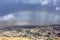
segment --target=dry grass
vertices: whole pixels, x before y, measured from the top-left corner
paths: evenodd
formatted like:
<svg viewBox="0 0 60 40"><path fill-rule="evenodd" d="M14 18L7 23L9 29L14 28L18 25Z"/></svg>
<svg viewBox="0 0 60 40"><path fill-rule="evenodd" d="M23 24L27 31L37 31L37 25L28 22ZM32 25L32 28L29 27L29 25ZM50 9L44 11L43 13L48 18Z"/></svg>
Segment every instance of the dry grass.
<svg viewBox="0 0 60 40"><path fill-rule="evenodd" d="M0 40L32 40L30 38L22 37L0 37Z"/></svg>
<svg viewBox="0 0 60 40"><path fill-rule="evenodd" d="M55 40L60 40L60 38L56 38Z"/></svg>
<svg viewBox="0 0 60 40"><path fill-rule="evenodd" d="M31 39L26 37L0 37L0 40L33 40L35 39ZM56 40L60 40L60 38L55 38L57 39L53 39Z"/></svg>

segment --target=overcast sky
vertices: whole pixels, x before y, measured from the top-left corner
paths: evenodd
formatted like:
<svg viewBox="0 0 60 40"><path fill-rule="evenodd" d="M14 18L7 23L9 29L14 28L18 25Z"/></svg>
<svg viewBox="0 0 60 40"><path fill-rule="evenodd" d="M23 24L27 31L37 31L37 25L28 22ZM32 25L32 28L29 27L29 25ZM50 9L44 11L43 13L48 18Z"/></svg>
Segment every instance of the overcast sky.
<svg viewBox="0 0 60 40"><path fill-rule="evenodd" d="M56 24L60 24L60 15L59 17L60 13L60 0L0 0L0 21L2 22L6 22L4 21L9 22L16 22L16 24L23 25L35 25L33 24L38 25L43 25Z"/></svg>

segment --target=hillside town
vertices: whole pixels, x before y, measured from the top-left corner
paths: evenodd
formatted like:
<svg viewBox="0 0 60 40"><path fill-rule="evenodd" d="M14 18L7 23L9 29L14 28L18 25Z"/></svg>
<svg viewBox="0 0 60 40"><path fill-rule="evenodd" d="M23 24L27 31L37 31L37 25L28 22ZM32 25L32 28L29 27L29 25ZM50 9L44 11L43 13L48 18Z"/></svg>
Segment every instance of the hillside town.
<svg viewBox="0 0 60 40"><path fill-rule="evenodd" d="M18 28L15 27L10 29L11 30L7 29L3 29L3 31L1 28L0 33L0 37L20 37L21 38L22 36L22 40L24 38L27 38L29 40L29 39L32 40L60 40L60 29L58 29L60 26L54 25L56 26L51 25L51 26L44 27L40 27L28 28L20 28L16 27ZM26 39L24 39L24 40L25 40Z"/></svg>

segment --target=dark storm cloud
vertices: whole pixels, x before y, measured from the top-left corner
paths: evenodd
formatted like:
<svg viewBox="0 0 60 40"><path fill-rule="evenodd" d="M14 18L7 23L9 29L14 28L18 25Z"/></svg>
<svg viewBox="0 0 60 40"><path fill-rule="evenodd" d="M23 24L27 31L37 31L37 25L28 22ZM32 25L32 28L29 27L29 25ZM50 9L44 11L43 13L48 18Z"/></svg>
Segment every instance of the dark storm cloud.
<svg viewBox="0 0 60 40"><path fill-rule="evenodd" d="M56 7L57 6L59 7L60 3L59 4L60 1L59 0L53 1L55 0L51 1L53 0L44 0L46 1L38 0L0 0L0 16L8 14L13 12L22 11L44 11L57 13L59 14L60 11L58 10L57 12ZM57 4L57 5L53 5L56 4Z"/></svg>
<svg viewBox="0 0 60 40"><path fill-rule="evenodd" d="M36 8L32 8L36 5L32 6L34 5L25 4L27 5L20 3L16 3L16 0L15 2L13 1L14 2L10 1L4 0L6 1L0 1L0 16L3 15L13 12L25 10L32 10Z"/></svg>

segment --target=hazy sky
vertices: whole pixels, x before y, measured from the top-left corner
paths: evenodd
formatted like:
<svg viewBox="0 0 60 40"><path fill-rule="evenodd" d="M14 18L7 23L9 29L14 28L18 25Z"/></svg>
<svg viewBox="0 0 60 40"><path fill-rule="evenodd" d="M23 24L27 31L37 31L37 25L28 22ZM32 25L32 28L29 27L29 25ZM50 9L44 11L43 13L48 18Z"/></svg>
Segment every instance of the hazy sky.
<svg viewBox="0 0 60 40"><path fill-rule="evenodd" d="M60 13L60 0L0 0L0 22L8 22L15 23L21 25L35 25L33 24L38 25L43 25L56 24L60 24L60 15L59 17Z"/></svg>

